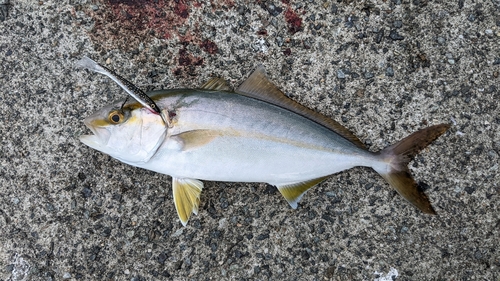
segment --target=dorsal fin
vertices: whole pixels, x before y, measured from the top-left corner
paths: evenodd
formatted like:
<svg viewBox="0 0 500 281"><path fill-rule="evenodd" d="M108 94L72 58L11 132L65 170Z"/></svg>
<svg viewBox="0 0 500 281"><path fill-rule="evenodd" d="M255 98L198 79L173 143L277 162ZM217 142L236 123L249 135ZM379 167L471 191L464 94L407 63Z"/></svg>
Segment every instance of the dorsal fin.
<svg viewBox="0 0 500 281"><path fill-rule="evenodd" d="M256 70L252 73L248 79L236 89L236 93L264 101L289 110L303 116L333 131L361 148L366 148L364 144L346 128L332 119L310 109L287 97L281 90L268 79L263 66L258 66Z"/></svg>
<svg viewBox="0 0 500 281"><path fill-rule="evenodd" d="M231 88L225 80L221 78L215 77L216 78L212 78L205 83L200 87L200 89L215 90L231 91Z"/></svg>

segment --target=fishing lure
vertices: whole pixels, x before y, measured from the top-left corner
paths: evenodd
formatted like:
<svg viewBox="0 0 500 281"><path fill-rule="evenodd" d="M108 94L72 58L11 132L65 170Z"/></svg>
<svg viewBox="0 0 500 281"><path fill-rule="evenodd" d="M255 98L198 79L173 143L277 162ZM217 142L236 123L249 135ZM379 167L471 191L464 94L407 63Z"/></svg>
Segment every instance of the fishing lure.
<svg viewBox="0 0 500 281"><path fill-rule="evenodd" d="M86 56L84 56L76 65L82 68L88 69L88 70L106 75L114 81L123 89L129 94L136 100L145 107L156 113L160 115L165 124L169 127L171 127L171 123L168 114L164 114L162 110L156 104L147 94L129 81L124 78L118 74L114 71L102 65L91 59Z"/></svg>

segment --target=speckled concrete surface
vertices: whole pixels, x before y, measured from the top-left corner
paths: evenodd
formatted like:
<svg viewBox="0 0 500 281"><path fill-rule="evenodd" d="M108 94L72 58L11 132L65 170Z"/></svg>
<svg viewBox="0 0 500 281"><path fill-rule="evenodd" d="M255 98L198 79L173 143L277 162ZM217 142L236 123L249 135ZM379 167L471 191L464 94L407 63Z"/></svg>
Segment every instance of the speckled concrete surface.
<svg viewBox="0 0 500 281"><path fill-rule="evenodd" d="M0 280L349 280L500 280L500 220L499 199L500 107L500 3L496 1L432 1L418 0L354 1L177 1L48 1L0 1L0 109ZM450 130L416 158L410 168L433 202L439 216L425 216L399 197L373 170L359 168L337 174L307 194L296 211L291 209L274 187L258 184L206 182L200 212L185 228L178 222L171 196L170 177L126 166L79 143L78 136L88 132L81 120L103 105L126 95L106 77L73 68L76 61L84 55L109 65L145 90L175 87L197 87L212 76L221 76L238 86L255 66L263 63L273 81L294 99L344 124L375 152L418 129L443 122L453 124Z"/></svg>

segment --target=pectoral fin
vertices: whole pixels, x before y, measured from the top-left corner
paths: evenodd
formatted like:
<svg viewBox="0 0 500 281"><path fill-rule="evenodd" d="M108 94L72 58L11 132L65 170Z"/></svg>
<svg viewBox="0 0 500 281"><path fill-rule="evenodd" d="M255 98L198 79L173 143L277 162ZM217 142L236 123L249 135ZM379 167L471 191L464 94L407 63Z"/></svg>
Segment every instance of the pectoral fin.
<svg viewBox="0 0 500 281"><path fill-rule="evenodd" d="M173 193L174 203L180 220L184 227L187 223L192 213L197 214L200 201L200 195L203 187L203 183L201 181L193 179L185 179L173 178Z"/></svg>
<svg viewBox="0 0 500 281"><path fill-rule="evenodd" d="M307 190L326 179L328 177L324 177L320 178L314 179L308 181L292 183L284 184L276 184L277 187L280 192L288 202L293 209L297 209L297 204L301 199Z"/></svg>
<svg viewBox="0 0 500 281"><path fill-rule="evenodd" d="M211 130L194 130L190 131L184 132L174 136L176 138L182 143L182 150L184 151L199 147L207 144L220 135L217 131Z"/></svg>

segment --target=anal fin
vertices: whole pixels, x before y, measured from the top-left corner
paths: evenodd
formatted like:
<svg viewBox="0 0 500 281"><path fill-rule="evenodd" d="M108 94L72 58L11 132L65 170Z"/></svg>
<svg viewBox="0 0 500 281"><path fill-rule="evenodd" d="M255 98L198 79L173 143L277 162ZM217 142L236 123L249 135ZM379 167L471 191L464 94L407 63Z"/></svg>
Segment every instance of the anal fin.
<svg viewBox="0 0 500 281"><path fill-rule="evenodd" d="M184 227L187 223L192 213L197 214L199 206L200 200L200 195L203 188L203 182L195 179L185 179L173 178L173 182L172 186L174 202L179 218Z"/></svg>
<svg viewBox="0 0 500 281"><path fill-rule="evenodd" d="M277 188L287 201L293 209L296 209L298 205L297 204L301 199L307 190L321 182L328 177L322 177L320 178L314 179L306 181L293 183L281 184L276 184Z"/></svg>

